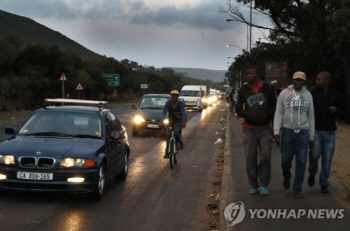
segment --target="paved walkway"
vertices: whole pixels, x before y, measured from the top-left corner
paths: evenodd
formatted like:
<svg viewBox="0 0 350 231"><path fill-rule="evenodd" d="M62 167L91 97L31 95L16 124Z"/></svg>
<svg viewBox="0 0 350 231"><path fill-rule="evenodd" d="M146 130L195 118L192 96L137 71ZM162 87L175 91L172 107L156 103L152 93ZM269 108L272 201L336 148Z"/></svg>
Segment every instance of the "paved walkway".
<svg viewBox="0 0 350 231"><path fill-rule="evenodd" d="M350 215L349 211L338 199L343 192L343 188L339 186L339 182L335 178L331 177L331 181L330 194L321 194L318 182L311 189L306 182L309 173L306 173L303 188L305 198L294 198L292 188L286 191L282 186L283 179L281 167L281 155L279 150L273 142L272 159L272 175L271 182L268 188L270 192L270 196L254 195L247 194L250 187L247 176L245 166L244 148L240 133L240 122L235 116L229 113L227 121L227 126L225 142L224 167L220 206L220 231L233 230L257 230L261 231L266 230L293 230L304 231L315 230L319 231L324 230L348 230L350 225ZM229 204L241 201L245 209L236 210L236 213L231 213L232 220L238 221L242 216L242 210L246 211L243 221L232 226L228 225L224 215L224 210ZM333 213L334 219L324 218L331 215L328 213ZM294 161L293 163L292 173L294 176ZM270 217L266 218L268 212L270 212ZM273 217L280 216L279 220ZM234 208L239 208L237 204ZM294 179L292 176L292 184Z"/></svg>

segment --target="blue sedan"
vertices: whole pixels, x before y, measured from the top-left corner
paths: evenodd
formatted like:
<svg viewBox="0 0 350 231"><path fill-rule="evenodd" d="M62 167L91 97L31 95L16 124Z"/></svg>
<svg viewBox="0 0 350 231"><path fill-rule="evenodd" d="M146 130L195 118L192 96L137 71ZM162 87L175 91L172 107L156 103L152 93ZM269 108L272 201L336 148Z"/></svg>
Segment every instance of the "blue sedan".
<svg viewBox="0 0 350 231"><path fill-rule="evenodd" d="M107 102L99 101L56 99L46 99L47 103L65 103L65 106L44 106L31 115L18 131L11 127L6 127L5 132L14 136L0 144L0 189L8 189L32 191L46 191L79 192L90 193L93 199L100 199L104 194L106 181L114 179L115 177L126 178L128 174L130 149L126 131L116 116L109 110L100 106ZM70 107L66 104L76 104ZM85 106L76 106L80 104Z"/></svg>

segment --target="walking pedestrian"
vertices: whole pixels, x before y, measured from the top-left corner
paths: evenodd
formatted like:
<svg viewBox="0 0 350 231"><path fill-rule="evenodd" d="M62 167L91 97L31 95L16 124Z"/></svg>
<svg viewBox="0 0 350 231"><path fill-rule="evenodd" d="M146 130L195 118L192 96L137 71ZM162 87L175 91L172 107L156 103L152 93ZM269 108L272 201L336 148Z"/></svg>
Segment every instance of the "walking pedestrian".
<svg viewBox="0 0 350 231"><path fill-rule="evenodd" d="M315 114L315 142L312 150L309 156L309 173L308 184L311 188L315 183L315 175L317 174L318 166L318 162L321 156L322 158L322 163L319 181L321 188L321 193L329 193L328 187L331 168L335 147L336 140L335 135L337 127L336 125L337 115L344 105L344 99L340 92L331 86L331 76L329 72L323 71L318 74L316 78L316 88L311 91L313 99Z"/></svg>
<svg viewBox="0 0 350 231"><path fill-rule="evenodd" d="M236 105L236 100L234 98L235 93L234 89L232 89L229 95L228 100L229 98L230 108L230 112L233 113L234 113L235 103Z"/></svg>
<svg viewBox="0 0 350 231"><path fill-rule="evenodd" d="M271 154L272 132L271 122L272 122L276 104L276 98L271 86L258 79L258 73L256 68L248 68L246 71L247 84L242 86L238 93L238 97L236 105L236 112L239 117L244 119L243 125L245 136L244 142L246 161L246 169L251 187L249 191L250 194L255 194L259 192L263 195L268 195L269 193L267 188L270 182L271 176Z"/></svg>
<svg viewBox="0 0 350 231"><path fill-rule="evenodd" d="M308 146L312 147L314 139L314 113L313 102L311 94L305 87L306 76L304 72L298 71L293 74L293 84L289 86L281 92L278 98L274 121L274 138L277 143L281 143L280 148L282 156L282 167L284 179L283 186L286 190L290 188L291 171L293 156L296 155L295 177L293 187L293 191L295 196L300 198L304 196L302 190L302 186L304 179L307 158Z"/></svg>

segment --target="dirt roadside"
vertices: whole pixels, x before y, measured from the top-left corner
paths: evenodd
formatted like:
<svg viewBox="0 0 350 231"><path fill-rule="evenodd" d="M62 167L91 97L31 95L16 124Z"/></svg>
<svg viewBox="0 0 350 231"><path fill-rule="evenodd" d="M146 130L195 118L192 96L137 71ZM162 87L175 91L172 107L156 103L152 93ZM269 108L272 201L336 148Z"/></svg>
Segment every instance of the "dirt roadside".
<svg viewBox="0 0 350 231"><path fill-rule="evenodd" d="M341 192L339 196L339 200L345 204L346 206L350 207L350 144L349 140L350 134L350 125L342 124L338 124L338 129L336 135L336 149L334 155L331 172L331 185L333 177L342 183L335 185L337 189Z"/></svg>

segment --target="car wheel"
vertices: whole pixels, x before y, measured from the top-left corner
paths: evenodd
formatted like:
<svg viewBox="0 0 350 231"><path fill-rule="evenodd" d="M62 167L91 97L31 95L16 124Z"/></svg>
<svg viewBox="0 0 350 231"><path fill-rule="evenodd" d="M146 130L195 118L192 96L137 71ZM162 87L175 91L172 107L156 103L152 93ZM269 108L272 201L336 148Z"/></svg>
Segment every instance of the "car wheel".
<svg viewBox="0 0 350 231"><path fill-rule="evenodd" d="M98 171L98 178L95 184L93 192L91 193L92 199L97 200L101 199L103 195L105 187L105 180L106 182L105 173L105 165L103 164L102 163Z"/></svg>
<svg viewBox="0 0 350 231"><path fill-rule="evenodd" d="M140 134L139 133L138 131L132 131L132 135L136 137Z"/></svg>
<svg viewBox="0 0 350 231"><path fill-rule="evenodd" d="M119 176L120 178L125 179L127 177L129 170L129 154L126 152L124 155L123 166L122 166L123 168L121 174Z"/></svg>

